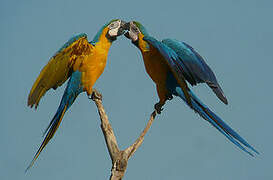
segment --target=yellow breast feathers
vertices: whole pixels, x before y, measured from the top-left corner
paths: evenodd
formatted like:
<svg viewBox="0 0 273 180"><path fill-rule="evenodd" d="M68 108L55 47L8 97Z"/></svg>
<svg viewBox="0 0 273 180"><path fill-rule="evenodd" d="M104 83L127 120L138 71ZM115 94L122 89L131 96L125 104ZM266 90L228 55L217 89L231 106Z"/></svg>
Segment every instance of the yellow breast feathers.
<svg viewBox="0 0 273 180"><path fill-rule="evenodd" d="M111 43L106 37L106 33L107 33L109 29L105 28L102 33L100 37L98 42L95 45L90 56L85 57L79 67L79 71L83 72L82 73L82 82L84 89L87 93L89 96L92 92L92 87L103 72L106 65L107 58L109 49L111 45Z"/></svg>

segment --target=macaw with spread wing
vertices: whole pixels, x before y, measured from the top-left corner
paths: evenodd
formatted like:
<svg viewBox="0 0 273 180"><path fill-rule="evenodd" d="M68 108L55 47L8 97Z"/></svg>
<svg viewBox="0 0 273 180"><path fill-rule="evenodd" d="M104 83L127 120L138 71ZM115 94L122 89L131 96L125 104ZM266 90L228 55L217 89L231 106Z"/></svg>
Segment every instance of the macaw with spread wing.
<svg viewBox="0 0 273 180"><path fill-rule="evenodd" d="M232 142L244 151L253 156L252 152L247 149L248 148L258 154L258 152L230 127L218 116L214 113L204 104L201 101L190 89L187 82L193 86L202 83L206 83L223 103L228 104L228 102L214 74L211 69L200 55L188 44L172 39L166 39L162 41L157 40L148 34L147 30L139 22L131 21L125 25L128 32L125 33L125 36L130 39L135 46L141 51L143 58L145 67L147 72L156 85L157 93L159 97L159 102L155 104L155 108L159 114L160 113L165 102L172 99L173 95L181 98L191 108L203 118L209 122Z"/></svg>
<svg viewBox="0 0 273 180"><path fill-rule="evenodd" d="M115 19L104 25L98 32L92 41L88 42L86 34L80 34L73 37L66 43L59 50L50 60L47 65L43 69L33 85L28 98L28 106L37 108L37 107L42 96L51 88L55 89L60 86L69 78L70 78L68 82L59 106L55 115L51 121L45 132L45 137L41 145L27 169L31 167L41 152L53 136L58 128L65 113L73 103L78 95L83 92L86 92L89 97L93 91L93 86L103 72L106 65L107 57L109 49L113 41L116 40L117 36L122 35L124 31L124 24L126 23L119 19Z"/></svg>

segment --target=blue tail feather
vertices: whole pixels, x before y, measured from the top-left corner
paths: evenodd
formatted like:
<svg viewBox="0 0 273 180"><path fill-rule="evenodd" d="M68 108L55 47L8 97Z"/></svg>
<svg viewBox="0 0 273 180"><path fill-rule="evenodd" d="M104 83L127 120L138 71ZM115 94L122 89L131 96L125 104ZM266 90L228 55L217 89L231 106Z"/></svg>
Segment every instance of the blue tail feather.
<svg viewBox="0 0 273 180"><path fill-rule="evenodd" d="M73 73L68 83L64 93L60 104L58 108L56 113L48 126L45 131L43 135L47 134L49 130L50 130L54 123L56 124L60 118L65 107L66 105L66 110L68 110L75 100L80 93L83 92L83 88L81 86L81 72L77 71Z"/></svg>
<svg viewBox="0 0 273 180"><path fill-rule="evenodd" d="M41 152L50 140L54 135L60 124L65 113L73 103L78 95L82 92L83 92L83 89L81 83L81 72L75 71L71 76L64 93L59 106L56 113L48 126L45 131L44 134L45 137L41 145L35 155L29 166L27 167L26 171L30 168L31 168L35 161L38 157Z"/></svg>
<svg viewBox="0 0 273 180"><path fill-rule="evenodd" d="M221 126L222 126L223 129L234 138L247 147L256 153L258 154L260 153L256 150L249 144L236 132L229 126L218 116L213 112L205 105L201 102L202 101L198 99L192 91L188 92L190 93L194 100L200 103L200 106L202 106L206 109L207 113L211 115L213 118L211 119L215 119L216 122Z"/></svg>
<svg viewBox="0 0 273 180"><path fill-rule="evenodd" d="M233 143L237 146L242 150L249 154L249 155L254 156L252 153L245 148L246 147L250 149L256 153L258 154L260 153L256 150L249 144L237 133L229 126L218 116L214 113L195 96L193 92L189 89L189 93L191 97L192 105L193 110L206 120L211 124L224 135ZM184 94L181 88L178 86L173 77L167 80L168 84L167 86L172 93L173 94L180 97L180 98L186 102L187 102Z"/></svg>

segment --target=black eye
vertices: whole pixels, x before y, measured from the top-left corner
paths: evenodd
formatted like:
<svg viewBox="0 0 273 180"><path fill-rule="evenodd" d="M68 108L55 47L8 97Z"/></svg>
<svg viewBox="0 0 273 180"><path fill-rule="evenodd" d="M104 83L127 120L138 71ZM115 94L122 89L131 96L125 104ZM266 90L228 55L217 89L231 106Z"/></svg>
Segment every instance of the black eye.
<svg viewBox="0 0 273 180"><path fill-rule="evenodd" d="M111 29L117 28L119 25L119 23L118 22L114 22L110 24L109 27Z"/></svg>

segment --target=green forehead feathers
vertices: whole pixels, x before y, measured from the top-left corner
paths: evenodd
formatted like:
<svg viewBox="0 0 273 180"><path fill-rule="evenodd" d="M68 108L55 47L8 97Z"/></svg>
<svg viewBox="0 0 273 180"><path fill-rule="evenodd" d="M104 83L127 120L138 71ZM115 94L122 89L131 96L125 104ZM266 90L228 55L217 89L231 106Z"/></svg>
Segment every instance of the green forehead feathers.
<svg viewBox="0 0 273 180"><path fill-rule="evenodd" d="M133 21L133 22L139 29L144 36L148 36L149 35L147 31L144 26L140 23L136 21Z"/></svg>
<svg viewBox="0 0 273 180"><path fill-rule="evenodd" d="M120 19L114 19L104 25L104 27L108 26L110 24L115 21L118 21Z"/></svg>

